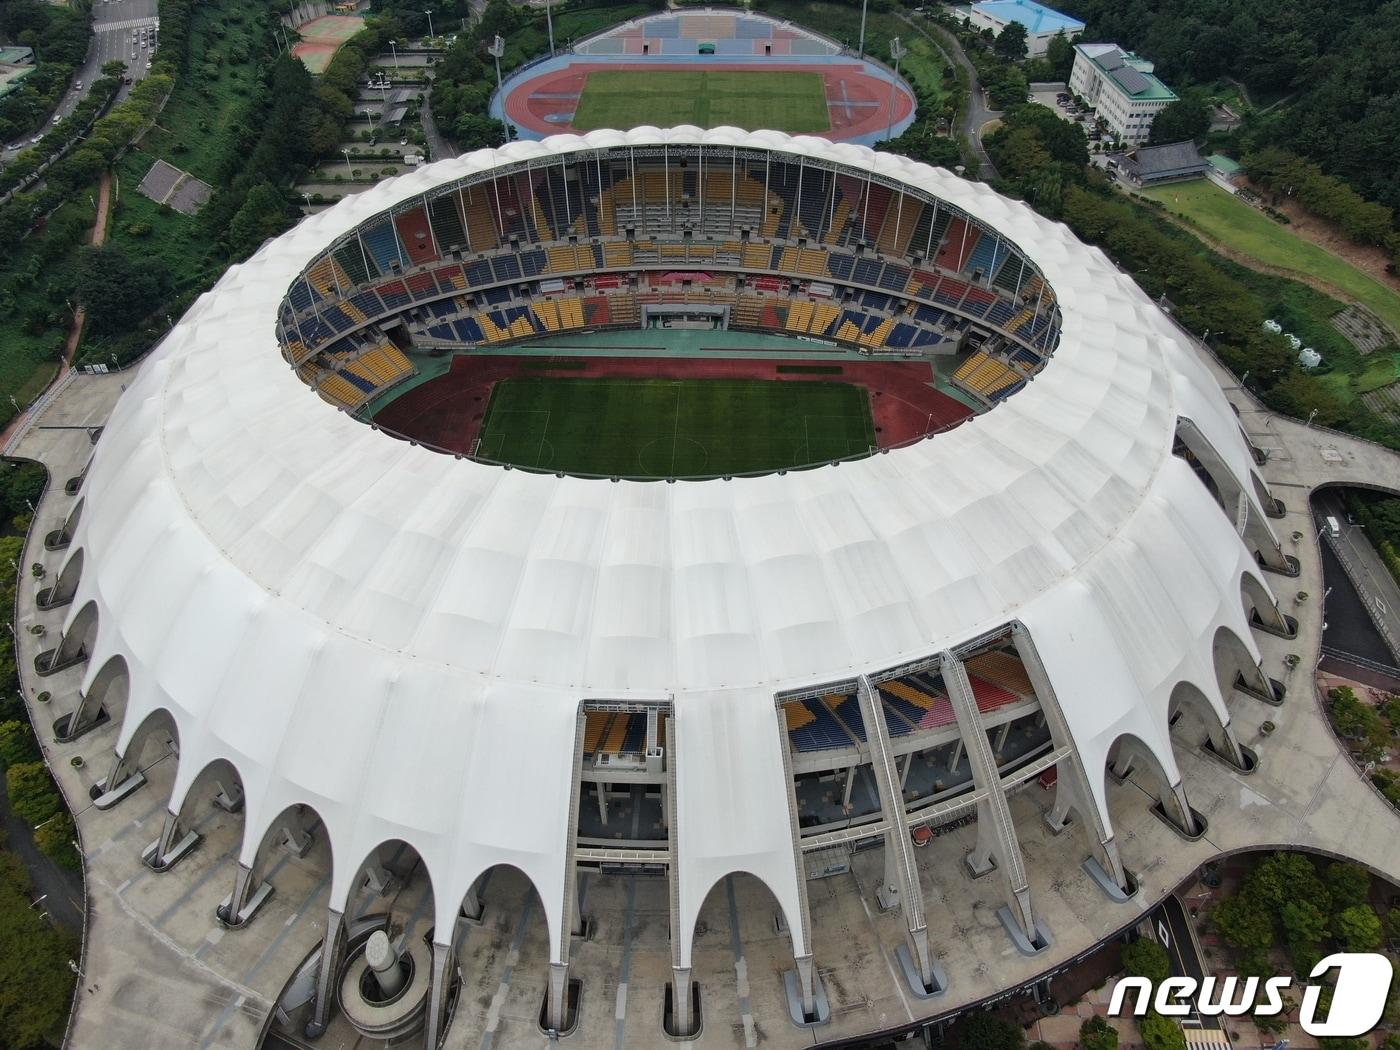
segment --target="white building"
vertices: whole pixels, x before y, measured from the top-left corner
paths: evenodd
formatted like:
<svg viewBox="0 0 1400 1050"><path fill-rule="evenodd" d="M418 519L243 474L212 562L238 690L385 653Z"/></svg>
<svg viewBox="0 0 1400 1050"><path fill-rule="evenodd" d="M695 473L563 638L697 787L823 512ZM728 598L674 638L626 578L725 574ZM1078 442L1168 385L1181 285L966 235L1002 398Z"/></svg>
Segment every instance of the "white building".
<svg viewBox="0 0 1400 1050"><path fill-rule="evenodd" d="M1012 22L1022 24L1027 32L1028 57L1037 57L1045 54L1052 39L1061 32L1070 40L1078 39L1086 27L1083 22L1031 0L985 0L972 5L969 16L973 25L979 29L991 29L997 36Z"/></svg>
<svg viewBox="0 0 1400 1050"><path fill-rule="evenodd" d="M1130 146L1147 142L1155 115L1176 99L1177 95L1153 74L1153 64L1112 44L1076 44L1076 55L1069 83L1071 92L1088 101L1105 121L1115 137Z"/></svg>

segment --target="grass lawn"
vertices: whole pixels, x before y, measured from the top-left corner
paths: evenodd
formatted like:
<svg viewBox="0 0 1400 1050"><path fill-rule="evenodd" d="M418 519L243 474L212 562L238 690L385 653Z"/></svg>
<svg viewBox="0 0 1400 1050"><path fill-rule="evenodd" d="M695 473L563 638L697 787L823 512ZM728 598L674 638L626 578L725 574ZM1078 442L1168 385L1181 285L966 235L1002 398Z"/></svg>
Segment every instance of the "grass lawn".
<svg viewBox="0 0 1400 1050"><path fill-rule="evenodd" d="M481 456L518 465L582 474L655 477L731 474L800 466L863 452L876 443L867 391L845 383L748 380L694 380L542 377L506 379L495 386L487 409L479 450Z"/></svg>
<svg viewBox="0 0 1400 1050"><path fill-rule="evenodd" d="M821 73L749 71L726 72L670 70L663 75L640 71L598 71L588 74L580 102L572 122L577 129L629 128L644 124L664 127L689 123L704 128L726 125L752 130L770 128L794 133L824 131L830 127Z"/></svg>
<svg viewBox="0 0 1400 1050"><path fill-rule="evenodd" d="M1173 185L1143 191L1143 195L1164 205L1170 212L1184 217L1210 237L1235 250L1268 265L1321 279L1349 294L1400 333L1400 295L1340 258L1302 238L1207 180Z"/></svg>

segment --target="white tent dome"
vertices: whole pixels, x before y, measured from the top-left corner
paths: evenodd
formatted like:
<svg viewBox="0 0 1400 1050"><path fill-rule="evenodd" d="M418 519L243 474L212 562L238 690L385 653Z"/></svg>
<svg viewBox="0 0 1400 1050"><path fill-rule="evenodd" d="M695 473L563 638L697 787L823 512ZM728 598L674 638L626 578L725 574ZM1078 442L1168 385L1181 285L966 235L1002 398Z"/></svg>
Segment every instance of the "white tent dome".
<svg viewBox="0 0 1400 1050"><path fill-rule="evenodd" d="M1252 461L1232 410L1177 328L1103 254L989 187L890 154L768 132L639 129L513 144L427 165L312 216L229 272L189 310L126 391L94 453L72 550L85 560L71 617L98 613L84 689L115 655L129 667L129 695L118 753L157 710L174 721L180 753L172 810L208 763L223 758L239 771L246 795L245 864L278 814L302 802L322 816L334 856L331 906L346 899L358 860L389 838L411 843L432 875L439 928L450 928L462 895L486 867L513 863L534 881L559 942L579 706L586 699L673 698L677 852L685 952L700 904L716 878L741 869L762 878L791 917L799 890L774 697L937 653L1016 620L1032 634L1086 768L1100 771L1115 739L1133 734L1176 776L1167 727L1168 698L1181 681L1197 686L1228 722L1211 655L1216 631L1227 626L1254 651L1240 599L1241 578L1257 571L1239 532L1172 448L1181 419L1206 440L1259 516ZM395 440L332 409L302 383L280 354L275 325L290 284L333 239L395 204L451 180L536 156L659 142L765 149L877 173L962 208L1018 245L1054 289L1064 317L1058 350L1027 388L989 412L929 441L843 465L725 482L611 482L502 470Z"/></svg>

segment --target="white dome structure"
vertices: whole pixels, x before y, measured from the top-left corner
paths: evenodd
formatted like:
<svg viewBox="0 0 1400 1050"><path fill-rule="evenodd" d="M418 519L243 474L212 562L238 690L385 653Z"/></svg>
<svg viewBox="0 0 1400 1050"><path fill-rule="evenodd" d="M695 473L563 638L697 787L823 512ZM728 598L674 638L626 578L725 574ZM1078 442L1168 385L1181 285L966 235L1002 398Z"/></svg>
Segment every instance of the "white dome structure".
<svg viewBox="0 0 1400 1050"><path fill-rule="evenodd" d="M784 705L794 699L848 692L866 717L865 750L883 792L900 778L889 732L870 722L881 682L916 667L940 673L974 775L968 793L926 809L885 805L863 832L886 836L890 894L902 896L915 966L929 989L938 969L908 876L909 830L975 811L981 838L969 864L1006 878L1008 910L1032 952L1039 936L997 768L964 662L993 637L1021 662L1049 739L1024 778L1057 768L1056 817L1080 812L1110 892L1133 890L1118 855L1103 781L1108 763L1146 762L1160 768L1163 806L1185 833L1199 834L1168 740L1169 719L1183 704L1201 712L1217 751L1245 764L1223 697L1239 674L1265 692L1249 617L1278 618L1260 567L1290 568L1265 520L1273 510L1234 412L1173 323L1096 248L984 185L885 152L769 132L644 128L516 143L427 165L315 214L224 275L146 361L107 424L86 474L61 588L74 597L55 661L85 656L84 705L89 716L119 678L127 696L109 793L133 775L148 736L169 734L180 759L159 854L181 838L180 807L201 776L241 781L247 824L230 922L258 885L258 853L298 806L314 810L332 847L331 908L343 907L367 856L388 840L409 843L432 878L436 929L449 932L478 878L496 864L518 867L540 893L553 947L550 1017L563 1018L576 867L601 855L578 841L579 774L588 709L648 712L648 753L662 756L669 830L653 852L671 877L674 975L687 981L696 916L715 880L740 870L763 880L787 917L805 1016L820 1014L810 941L801 829ZM882 180L954 209L1013 243L1053 290L1061 313L1058 347L1023 390L954 430L854 462L725 481L611 481L502 469L395 439L325 404L288 365L278 334L288 291L329 244L394 206L507 167L659 146L758 152ZM437 943L429 1039L439 1030L447 933Z"/></svg>

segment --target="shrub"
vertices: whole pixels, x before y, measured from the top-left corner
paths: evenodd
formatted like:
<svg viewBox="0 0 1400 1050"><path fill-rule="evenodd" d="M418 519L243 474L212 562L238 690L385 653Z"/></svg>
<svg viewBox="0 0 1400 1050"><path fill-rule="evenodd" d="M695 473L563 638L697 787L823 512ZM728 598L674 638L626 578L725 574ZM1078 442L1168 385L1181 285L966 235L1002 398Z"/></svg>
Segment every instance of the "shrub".
<svg viewBox="0 0 1400 1050"><path fill-rule="evenodd" d="M1186 1044L1181 1028L1175 1021L1154 1012L1150 1012L1139 1021L1139 1027L1147 1050L1185 1050Z"/></svg>
<svg viewBox="0 0 1400 1050"><path fill-rule="evenodd" d="M1345 950L1351 952L1362 952L1374 950L1380 945L1382 938L1382 923L1370 905L1360 904L1345 909L1337 914L1334 922L1336 937Z"/></svg>
<svg viewBox="0 0 1400 1050"><path fill-rule="evenodd" d="M73 845L76 837L76 829L72 817L66 812L59 812L34 832L35 843L42 852L62 868L75 871L81 869L81 857Z"/></svg>
<svg viewBox="0 0 1400 1050"><path fill-rule="evenodd" d="M1144 938L1139 938L1125 946L1120 953L1125 971L1132 976L1146 977L1156 984L1166 979L1171 974L1171 966L1167 952L1158 942Z"/></svg>
<svg viewBox="0 0 1400 1050"><path fill-rule="evenodd" d="M7 767L22 763L35 762L39 757L33 736L28 725L16 720L0 722L0 765Z"/></svg>
<svg viewBox="0 0 1400 1050"><path fill-rule="evenodd" d="M47 770L41 761L16 763L5 772L12 812L32 825L39 825L60 810L61 800L54 790Z"/></svg>
<svg viewBox="0 0 1400 1050"><path fill-rule="evenodd" d="M1080 1029L1080 1043L1084 1050L1116 1050L1119 1040L1118 1031L1102 1017L1095 1015L1083 1022Z"/></svg>

